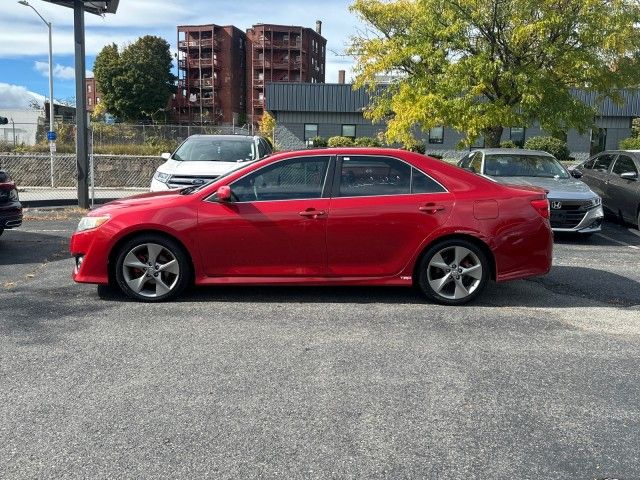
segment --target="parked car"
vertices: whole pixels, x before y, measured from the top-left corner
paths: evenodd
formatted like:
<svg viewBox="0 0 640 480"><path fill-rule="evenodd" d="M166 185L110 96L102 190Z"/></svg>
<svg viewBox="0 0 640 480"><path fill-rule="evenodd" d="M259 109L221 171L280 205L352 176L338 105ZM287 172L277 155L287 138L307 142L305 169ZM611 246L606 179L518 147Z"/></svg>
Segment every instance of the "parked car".
<svg viewBox="0 0 640 480"><path fill-rule="evenodd" d="M551 266L553 241L549 221L549 203L542 188L502 185L447 164L415 153L391 149L339 148L283 153L243 166L205 185L141 195L108 203L82 218L69 246L76 263L73 275L75 282L118 285L131 298L150 302L169 299L193 282L198 285L374 285L417 286L431 299L444 304L463 304L477 297L491 278L500 282L546 274Z"/></svg>
<svg viewBox="0 0 640 480"><path fill-rule="evenodd" d="M159 167L155 173L151 185L151 191L159 191L195 185L201 185L211 181L239 167L243 163L257 160L272 154L272 149L268 141L258 136L230 135L193 135L183 142L173 154L167 153L161 154L167 161Z"/></svg>
<svg viewBox="0 0 640 480"><path fill-rule="evenodd" d="M0 170L0 235L3 235L5 229L9 229L16 228L21 226L23 217L21 204L19 200L19 195L16 185L5 171Z"/></svg>
<svg viewBox="0 0 640 480"><path fill-rule="evenodd" d="M542 151L515 149L481 149L470 152L459 162L459 166L503 184L521 184L541 187L547 191L551 209L551 226L554 231L590 234L601 230L604 215L600 196L577 178L579 173L571 174L554 156Z"/></svg>
<svg viewBox="0 0 640 480"><path fill-rule="evenodd" d="M575 167L574 171L582 175L581 179L602 197L604 209L622 220L636 225L640 230L640 151L628 150L624 151L605 151L591 158L587 161Z"/></svg>

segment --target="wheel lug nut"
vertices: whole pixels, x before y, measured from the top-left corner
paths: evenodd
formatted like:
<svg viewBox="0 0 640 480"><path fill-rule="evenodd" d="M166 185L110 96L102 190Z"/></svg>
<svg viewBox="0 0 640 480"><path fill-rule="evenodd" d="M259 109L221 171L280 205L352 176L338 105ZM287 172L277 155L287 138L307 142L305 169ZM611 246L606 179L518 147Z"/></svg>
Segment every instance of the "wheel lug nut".
<svg viewBox="0 0 640 480"><path fill-rule="evenodd" d="M450 273L452 271L450 269L446 269L446 273Z"/></svg>

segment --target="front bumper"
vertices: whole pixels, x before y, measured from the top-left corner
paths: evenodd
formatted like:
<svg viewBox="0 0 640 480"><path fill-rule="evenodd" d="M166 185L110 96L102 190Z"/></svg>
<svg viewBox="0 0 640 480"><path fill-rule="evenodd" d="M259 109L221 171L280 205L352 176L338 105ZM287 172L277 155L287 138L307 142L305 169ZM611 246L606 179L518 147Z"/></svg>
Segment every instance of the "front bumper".
<svg viewBox="0 0 640 480"><path fill-rule="evenodd" d="M13 203L0 204L0 229L8 229L17 228L22 225L23 218L22 207L19 202L11 202Z"/></svg>
<svg viewBox="0 0 640 480"><path fill-rule="evenodd" d="M601 231L604 217L603 206L599 206L583 212L580 212L581 218L575 226L567 227L560 223L554 223L553 218L554 213L552 209L552 220L551 224L553 232L584 233L592 233Z"/></svg>
<svg viewBox="0 0 640 480"><path fill-rule="evenodd" d="M81 232L75 232L71 238L70 245L70 252L75 260L75 265L72 276L74 281L80 283L105 284L109 284L108 263L109 242L107 237L98 229Z"/></svg>

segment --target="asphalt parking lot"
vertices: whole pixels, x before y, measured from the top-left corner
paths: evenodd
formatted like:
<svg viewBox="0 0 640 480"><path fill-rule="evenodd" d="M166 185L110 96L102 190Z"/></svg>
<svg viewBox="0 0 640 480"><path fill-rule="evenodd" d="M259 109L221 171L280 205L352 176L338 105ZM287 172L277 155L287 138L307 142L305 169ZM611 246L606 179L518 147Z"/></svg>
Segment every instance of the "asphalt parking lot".
<svg viewBox="0 0 640 480"><path fill-rule="evenodd" d="M382 478L607 478L630 479L640 478L640 236L637 231L612 223L592 239L557 238L553 272L543 278L491 286L478 304L460 308L432 305L410 289L336 288L215 288L191 290L181 301L156 306L131 302L111 290L72 283L67 246L79 214L66 215L44 214L29 217L22 228L0 236L0 478Z"/></svg>

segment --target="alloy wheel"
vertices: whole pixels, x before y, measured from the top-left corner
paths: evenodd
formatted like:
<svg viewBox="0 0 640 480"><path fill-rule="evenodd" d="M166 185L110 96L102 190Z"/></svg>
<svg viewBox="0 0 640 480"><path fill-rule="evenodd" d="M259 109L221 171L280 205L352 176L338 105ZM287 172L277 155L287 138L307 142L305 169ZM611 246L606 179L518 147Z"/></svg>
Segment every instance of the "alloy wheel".
<svg viewBox="0 0 640 480"><path fill-rule="evenodd" d="M462 300L472 295L479 287L483 278L483 268L482 263L476 254L469 249L462 246L449 246L440 250L431 257L427 267L427 280L434 293L446 299L453 300Z"/></svg>
<svg viewBox="0 0 640 480"><path fill-rule="evenodd" d="M125 283L134 293L150 299L166 296L174 290L180 281L180 265L174 253L164 246L154 243L143 243L132 248L126 255L122 264L122 276Z"/></svg>

